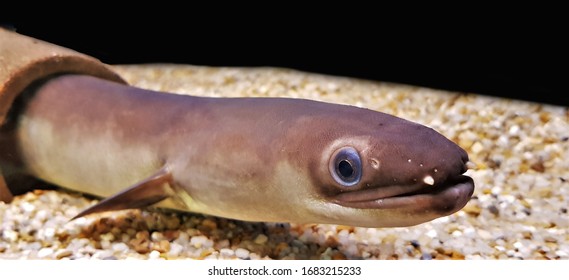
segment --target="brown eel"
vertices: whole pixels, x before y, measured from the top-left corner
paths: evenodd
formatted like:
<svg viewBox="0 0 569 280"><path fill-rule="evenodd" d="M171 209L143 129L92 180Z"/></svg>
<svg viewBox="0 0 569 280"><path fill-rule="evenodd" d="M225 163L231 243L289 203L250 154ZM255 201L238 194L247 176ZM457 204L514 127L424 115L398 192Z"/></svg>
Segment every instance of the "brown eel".
<svg viewBox="0 0 569 280"><path fill-rule="evenodd" d="M291 98L212 98L170 94L136 88L107 78L79 71L75 74L64 72L41 76L18 93L0 130L0 169L10 188L17 191L18 185L8 183L21 175L31 176L61 187L94 195L105 199L80 213L76 217L98 212L154 206L250 221L312 223L323 223L370 227L393 227L414 225L456 212L466 205L473 193L474 181L463 173L467 170L468 155L463 149L431 128L387 114L358 107ZM10 195L0 185L0 199L8 201Z"/></svg>

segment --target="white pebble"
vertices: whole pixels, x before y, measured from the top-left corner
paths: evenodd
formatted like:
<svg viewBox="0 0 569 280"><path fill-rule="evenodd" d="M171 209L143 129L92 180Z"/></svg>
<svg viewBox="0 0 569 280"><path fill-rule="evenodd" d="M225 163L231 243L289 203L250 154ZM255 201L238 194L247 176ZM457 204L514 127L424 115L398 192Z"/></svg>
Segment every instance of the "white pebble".
<svg viewBox="0 0 569 280"><path fill-rule="evenodd" d="M471 148L473 153L477 154L483 151L484 149L483 145L479 142L475 142L472 146Z"/></svg>
<svg viewBox="0 0 569 280"><path fill-rule="evenodd" d="M49 216L47 211L45 210L39 210L38 212L37 210L36 216L35 216L37 220L44 221L49 217L47 216Z"/></svg>
<svg viewBox="0 0 569 280"><path fill-rule="evenodd" d="M42 244L41 243L36 241L36 242L29 243L28 245L24 247L24 246L20 246L20 244L26 244L24 243L18 243L19 247L23 247L26 249L31 250L37 251L41 249L42 248Z"/></svg>
<svg viewBox="0 0 569 280"><path fill-rule="evenodd" d="M110 233L101 234L100 236L101 240L109 241L113 241L115 238L115 236L113 234L109 232Z"/></svg>
<svg viewBox="0 0 569 280"><path fill-rule="evenodd" d="M515 253L515 251L513 250L507 250L506 253L508 257L513 257Z"/></svg>
<svg viewBox="0 0 569 280"><path fill-rule="evenodd" d="M214 242L210 239L208 239L203 243L202 248L212 248L214 244Z"/></svg>
<svg viewBox="0 0 569 280"><path fill-rule="evenodd" d="M514 135L518 133L520 129L520 127L516 125L512 125L514 126L510 127L509 132L510 135Z"/></svg>
<svg viewBox="0 0 569 280"><path fill-rule="evenodd" d="M53 238L55 235L55 229L53 228L45 228L43 231L43 237L49 240L53 239Z"/></svg>
<svg viewBox="0 0 569 280"><path fill-rule="evenodd" d="M438 234L436 230L432 229L430 230L425 234L429 237L432 238L438 237L437 236Z"/></svg>
<svg viewBox="0 0 569 280"><path fill-rule="evenodd" d="M233 256L235 252L233 250L226 248L224 248L220 250L220 255L223 257L231 257Z"/></svg>
<svg viewBox="0 0 569 280"><path fill-rule="evenodd" d="M37 256L39 258L45 258L51 255L53 255L54 251L52 248L43 248L38 251Z"/></svg>
<svg viewBox="0 0 569 280"><path fill-rule="evenodd" d="M343 248L343 252L347 254L348 255L350 255L354 256L359 254L359 250L356 244L351 244L346 247Z"/></svg>
<svg viewBox="0 0 569 280"><path fill-rule="evenodd" d="M151 251L149 255L149 259L159 259L160 257L160 252L155 250Z"/></svg>
<svg viewBox="0 0 569 280"><path fill-rule="evenodd" d="M213 253L209 255L204 258L204 260L215 260L219 259L218 255L215 253Z"/></svg>
<svg viewBox="0 0 569 280"><path fill-rule="evenodd" d="M509 138L504 135L503 135L499 137L497 143L498 144L503 147L507 147L509 144Z"/></svg>
<svg viewBox="0 0 569 280"><path fill-rule="evenodd" d="M524 225L521 227L523 231L528 231L532 232L532 233L536 231L536 230L535 226Z"/></svg>
<svg viewBox="0 0 569 280"><path fill-rule="evenodd" d="M169 256L173 256L175 257L180 256L183 251L184 247L182 245L175 243L171 243L170 245L170 249L168 253Z"/></svg>
<svg viewBox="0 0 569 280"><path fill-rule="evenodd" d="M500 187L494 186L496 187L492 187L491 192L491 193L495 195L499 195L502 191L502 188Z"/></svg>
<svg viewBox="0 0 569 280"><path fill-rule="evenodd" d="M185 232L181 231L177 239L174 242L178 243L182 245L184 245L188 243L190 239L189 235Z"/></svg>
<svg viewBox="0 0 569 280"><path fill-rule="evenodd" d="M337 90L339 86L335 83L330 82L326 84L327 90L330 91L335 91Z"/></svg>
<svg viewBox="0 0 569 280"><path fill-rule="evenodd" d="M103 260L101 259L106 259L113 256L112 252L108 251L101 251L101 250L94 253L91 258L94 259L98 259Z"/></svg>
<svg viewBox="0 0 569 280"><path fill-rule="evenodd" d="M113 251L118 252L125 252L129 250L129 246L122 242L116 242L118 243L113 243L111 247Z"/></svg>
<svg viewBox="0 0 569 280"><path fill-rule="evenodd" d="M34 219L30 221L30 227L38 229L43 227L44 226L43 221L42 221L38 219Z"/></svg>
<svg viewBox="0 0 569 280"><path fill-rule="evenodd" d="M206 241L208 240L207 237L203 236L193 236L190 241L190 245L191 245L197 248L201 248Z"/></svg>
<svg viewBox="0 0 569 280"><path fill-rule="evenodd" d="M343 244L348 243L349 239L349 231L344 229L338 233L338 241Z"/></svg>
<svg viewBox="0 0 569 280"><path fill-rule="evenodd" d="M499 239L495 240L495 243L498 245L502 246L506 246L506 243L504 239Z"/></svg>
<svg viewBox="0 0 569 280"><path fill-rule="evenodd" d="M560 250L559 250L555 252L556 255L560 257L568 257L569 255L567 252Z"/></svg>
<svg viewBox="0 0 569 280"><path fill-rule="evenodd" d="M36 206L30 203L26 202L22 203L22 206L21 206L24 211L24 212L29 213L33 212L36 208Z"/></svg>
<svg viewBox="0 0 569 280"><path fill-rule="evenodd" d="M243 259L247 259L249 256L250 252L246 249L242 248L239 248L235 250L235 254L238 258Z"/></svg>
<svg viewBox="0 0 569 280"><path fill-rule="evenodd" d="M159 241L164 240L164 237L162 233L157 231L156 231L151 234L151 240L155 242Z"/></svg>
<svg viewBox="0 0 569 280"><path fill-rule="evenodd" d="M471 237L476 236L476 232L474 228L470 227L463 229L463 234L466 236Z"/></svg>
<svg viewBox="0 0 569 280"><path fill-rule="evenodd" d="M73 223L79 226L84 227L89 225L92 221L93 220L87 220L87 218L83 217L81 217L74 220L73 219Z"/></svg>
<svg viewBox="0 0 569 280"><path fill-rule="evenodd" d="M18 232L11 230L4 230L3 233L3 238L11 242L14 242L18 240L18 236L19 236Z"/></svg>
<svg viewBox="0 0 569 280"><path fill-rule="evenodd" d="M107 249L111 248L111 241L107 240L101 240L100 243L101 248L103 249Z"/></svg>
<svg viewBox="0 0 569 280"><path fill-rule="evenodd" d="M534 248L524 247L523 247L519 249L519 254L521 254L522 258L526 259L526 258L530 256L531 252Z"/></svg>

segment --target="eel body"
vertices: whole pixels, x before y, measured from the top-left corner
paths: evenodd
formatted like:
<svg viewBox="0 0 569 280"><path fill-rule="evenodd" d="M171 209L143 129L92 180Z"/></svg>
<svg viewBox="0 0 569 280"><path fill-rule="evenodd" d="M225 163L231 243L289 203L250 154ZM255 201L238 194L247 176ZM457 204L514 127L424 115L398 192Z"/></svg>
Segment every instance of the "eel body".
<svg viewBox="0 0 569 280"><path fill-rule="evenodd" d="M11 71L8 64L0 73L0 125L0 200L9 201L12 194L6 190L20 192L18 180L24 176L34 177L54 185L104 198L101 202L79 213L77 217L94 213L155 205L160 207L250 221L342 224L369 227L392 227L414 225L457 212L469 201L474 189L474 181L463 173L467 170L468 155L464 150L431 128L390 115L362 108L308 100L284 98L209 98L161 93L128 86L120 79L104 71L89 72L74 68L78 61L47 58L48 64L39 58L29 63L9 53L20 49L1 45L9 41L0 41L0 57L6 61L13 56L23 66ZM22 41L24 47L37 48L36 41L15 37L0 30L0 35ZM34 76L25 83L19 77L23 74ZM48 71L61 66L65 71Z"/></svg>
<svg viewBox="0 0 569 280"><path fill-rule="evenodd" d="M96 212L148 206L157 202L158 206L243 220L312 223L329 223L371 227L409 226L458 211L467 203L473 191L473 180L463 175L468 158L463 149L430 128L389 115L361 108L306 100L279 98L210 98L185 96L148 91L87 76L64 75L53 78L23 94L19 111L14 113L12 123L4 128L0 144L10 150L3 149L4 169L33 176L59 186L108 198L80 215Z"/></svg>

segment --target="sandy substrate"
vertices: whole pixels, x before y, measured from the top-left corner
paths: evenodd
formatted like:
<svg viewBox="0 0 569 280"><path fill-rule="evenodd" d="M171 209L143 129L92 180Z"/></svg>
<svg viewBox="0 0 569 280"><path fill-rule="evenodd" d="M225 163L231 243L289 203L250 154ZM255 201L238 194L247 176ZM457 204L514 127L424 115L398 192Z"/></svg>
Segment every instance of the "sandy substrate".
<svg viewBox="0 0 569 280"><path fill-rule="evenodd" d="M312 74L289 70L268 68L254 69L214 68L165 65L116 66L116 70L134 86L183 94L210 96L280 96L305 98L360 106L396 115L434 128L467 150L476 167L466 173L474 178L476 185L474 196L464 209L452 215L413 227L376 229L328 225L308 225L241 222L196 214L167 213L159 210L131 210L67 221L82 209L97 202L72 192L60 191L36 191L19 196L10 204L0 203L0 259L155 259L159 258L172 259L189 258L238 259L569 259L569 134L569 114L567 108L494 98L472 94L459 94L423 88Z"/></svg>

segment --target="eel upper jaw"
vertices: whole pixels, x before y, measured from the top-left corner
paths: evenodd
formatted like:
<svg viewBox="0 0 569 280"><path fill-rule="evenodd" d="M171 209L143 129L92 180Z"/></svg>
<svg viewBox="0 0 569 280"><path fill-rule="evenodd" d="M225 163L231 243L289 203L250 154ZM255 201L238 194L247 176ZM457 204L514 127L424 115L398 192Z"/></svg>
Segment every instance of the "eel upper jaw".
<svg viewBox="0 0 569 280"><path fill-rule="evenodd" d="M471 178L463 175L459 175L433 186L425 184L383 186L370 189L342 193L335 196L334 201L335 203L345 207L363 209L406 209L418 211L427 211L432 210L443 213L452 213L457 211L466 205L473 193L474 189L474 184Z"/></svg>

